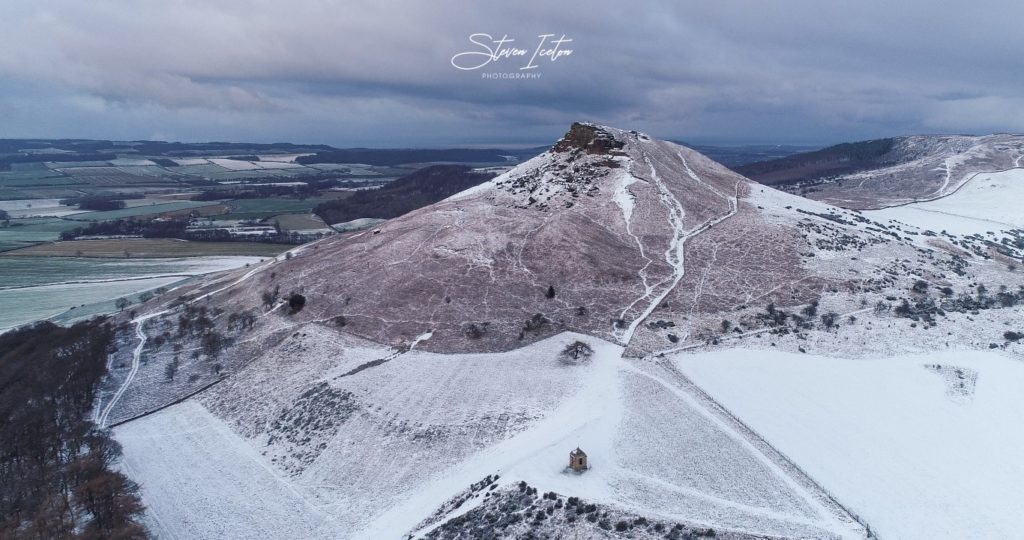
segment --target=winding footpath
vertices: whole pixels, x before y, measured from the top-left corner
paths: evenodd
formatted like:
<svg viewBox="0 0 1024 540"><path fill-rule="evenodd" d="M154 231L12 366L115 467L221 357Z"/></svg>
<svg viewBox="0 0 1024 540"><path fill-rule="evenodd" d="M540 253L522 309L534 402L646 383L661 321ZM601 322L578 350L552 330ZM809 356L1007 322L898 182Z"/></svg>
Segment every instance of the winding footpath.
<svg viewBox="0 0 1024 540"><path fill-rule="evenodd" d="M167 309L145 315L132 320L136 327L135 331L138 338L139 342L133 351L132 363L131 368L125 379L98 416L96 422L99 427L103 428L109 426L109 416L113 408L125 392L138 372L142 352L146 344L148 338L145 332L144 327L145 322L150 319L158 316L167 313Z"/></svg>
<svg viewBox="0 0 1024 540"><path fill-rule="evenodd" d="M165 309L141 316L131 320L136 326L135 331L139 342L133 351L132 363L131 368L125 379L104 407L97 407L94 421L101 428L110 427L109 417L111 412L133 381L139 369L142 354L148 339L144 329L145 321L169 313L171 309ZM190 300L186 304L192 304L237 286L270 267L274 262L285 260L287 254L283 253L262 264L256 266L235 280L228 284ZM289 251L294 256L325 239L321 239L298 247ZM365 234L361 233L355 237ZM421 339L428 339L428 336Z"/></svg>
<svg viewBox="0 0 1024 540"><path fill-rule="evenodd" d="M669 212L669 219L673 232L669 246L664 255L664 260L673 270L672 275L653 285L647 286L646 275L642 275L646 290L644 295L636 299L621 312L620 319L624 319L629 311L642 301L650 298L647 307L638 316L634 318L627 328L613 330L614 339L623 346L628 346L638 326L659 306L685 275L685 249L687 241L735 215L738 210L738 199L739 181L736 185L736 193L732 198L703 181L689 166L682 154L677 154L688 176L693 180L707 187L728 201L730 208L725 214L708 220L693 230L685 230L684 222L685 212L684 207L661 178L647 153L641 150L644 161L650 171L650 178L658 189L659 197ZM656 288L666 284L670 283L651 299L651 295Z"/></svg>

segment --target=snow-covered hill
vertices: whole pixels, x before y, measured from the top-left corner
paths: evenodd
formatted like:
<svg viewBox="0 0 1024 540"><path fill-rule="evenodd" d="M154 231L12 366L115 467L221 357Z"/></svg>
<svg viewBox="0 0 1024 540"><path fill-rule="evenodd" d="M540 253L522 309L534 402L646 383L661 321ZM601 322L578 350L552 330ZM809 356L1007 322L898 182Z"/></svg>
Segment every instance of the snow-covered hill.
<svg viewBox="0 0 1024 540"><path fill-rule="evenodd" d="M786 186L787 190L840 207L864 210L880 209L917 202L936 200L956 192L979 173L996 173L1024 166L1024 136L1002 134L982 136L948 135L926 135L895 138L886 152L858 164L855 171L836 174L809 172L809 177ZM799 159L799 155L787 159Z"/></svg>
<svg viewBox="0 0 1024 540"><path fill-rule="evenodd" d="M863 212L867 216L879 221L894 220L926 230L964 235L999 233L1016 230L1024 230L1024 212L1021 208L1021 203L1024 199L1024 166L1005 171L975 174L962 183L959 188L945 196L936 199L878 210Z"/></svg>
<svg viewBox="0 0 1024 540"><path fill-rule="evenodd" d="M99 398L100 417L125 445L125 467L141 484L154 526L170 536L399 538L406 533L437 537L525 534L525 530L581 536L634 534L635 538L715 532L724 537L864 538L873 515L848 508L843 494L861 497L789 459L788 440L767 438L687 377L669 358L740 346L844 358L883 357L945 348L992 349L1019 359L1024 353L1010 329L1024 330L1019 272L1024 242L929 231L879 219L761 186L684 147L635 132L577 123L551 150L479 186L364 232L340 235L301 247L276 260L175 290L142 306L111 363L113 374ZM593 469L581 475L564 472L570 449L587 450Z"/></svg>

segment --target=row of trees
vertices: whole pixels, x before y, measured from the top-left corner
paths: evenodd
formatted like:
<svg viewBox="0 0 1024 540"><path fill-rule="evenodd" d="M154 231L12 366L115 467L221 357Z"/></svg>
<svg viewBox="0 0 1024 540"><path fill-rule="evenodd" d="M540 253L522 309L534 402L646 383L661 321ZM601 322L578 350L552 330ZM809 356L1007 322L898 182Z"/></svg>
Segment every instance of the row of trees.
<svg viewBox="0 0 1024 540"><path fill-rule="evenodd" d="M311 235L295 232L281 231L255 236L236 236L225 228L189 229L189 218L161 219L149 219L127 218L114 220L93 222L88 225L61 232L61 240L72 240L85 236L140 236L146 238L172 238L196 241L215 241L219 242L240 241L291 244L300 244L311 240Z"/></svg>
<svg viewBox="0 0 1024 540"><path fill-rule="evenodd" d="M122 209L126 207L125 199L136 199L144 197L140 194L121 194L113 195L95 194L69 199L60 200L60 204L70 206L77 206L80 210L105 211Z"/></svg>
<svg viewBox="0 0 1024 540"><path fill-rule="evenodd" d="M120 454L120 445L88 420L98 386L106 370L106 359L113 345L114 329L104 321L96 320L65 328L46 322L0 335L0 511L0 538L84 538L89 539L112 538L131 539L148 537L138 520L144 510L138 495L138 486L111 468Z"/></svg>
<svg viewBox="0 0 1024 540"><path fill-rule="evenodd" d="M93 222L83 227L78 227L61 233L61 240L71 240L83 236L131 236L138 235L148 238L186 238L186 229L189 223L187 219L179 219L161 220L129 218L113 220Z"/></svg>

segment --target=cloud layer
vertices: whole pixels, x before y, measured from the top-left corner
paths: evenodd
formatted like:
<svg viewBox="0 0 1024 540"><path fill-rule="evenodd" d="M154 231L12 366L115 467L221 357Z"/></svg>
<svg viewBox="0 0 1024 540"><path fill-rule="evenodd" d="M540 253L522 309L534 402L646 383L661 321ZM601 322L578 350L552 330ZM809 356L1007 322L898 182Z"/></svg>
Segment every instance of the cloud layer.
<svg viewBox="0 0 1024 540"><path fill-rule="evenodd" d="M910 0L896 4L871 0L850 4L804 1L669 1L640 3L619 1L482 3L360 0L229 1L7 0L0 5L0 136L210 139L317 142L345 145L428 146L476 143L540 143L558 136L572 120L587 119L695 141L809 143L856 139L902 133L1024 131L1024 33L1017 28L1024 17L1024 3L996 1L959 5ZM538 64L539 79L483 79L480 72L515 72L524 61L503 60L477 71L459 71L449 64L454 53L478 49L467 37L478 32L517 39L514 45L533 50L539 33L570 37L573 55Z"/></svg>

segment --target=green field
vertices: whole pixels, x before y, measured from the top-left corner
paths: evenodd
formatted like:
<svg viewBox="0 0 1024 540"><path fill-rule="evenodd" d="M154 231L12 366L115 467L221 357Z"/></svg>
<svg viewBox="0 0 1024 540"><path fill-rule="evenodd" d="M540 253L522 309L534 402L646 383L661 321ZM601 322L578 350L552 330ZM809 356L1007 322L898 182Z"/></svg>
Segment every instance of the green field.
<svg viewBox="0 0 1024 540"><path fill-rule="evenodd" d="M83 224L57 218L31 218L11 220L11 226L0 228L0 251L21 247L34 243L55 241L59 238L61 232L72 229Z"/></svg>
<svg viewBox="0 0 1024 540"><path fill-rule="evenodd" d="M73 219L79 221L101 221L118 219L136 216L141 216L154 215L174 211L214 205L219 203L216 201L178 201L166 203L131 207L117 210L90 212L74 215Z"/></svg>
<svg viewBox="0 0 1024 540"><path fill-rule="evenodd" d="M310 198L308 199L248 199L234 200L227 203L233 209L230 213L220 217L218 219L231 220L263 219L283 214L309 214L313 208L328 199L320 198Z"/></svg>
<svg viewBox="0 0 1024 540"><path fill-rule="evenodd" d="M28 187L71 185L85 183L81 181L46 168L27 168L22 170L0 171L0 187L7 188Z"/></svg>
<svg viewBox="0 0 1024 540"><path fill-rule="evenodd" d="M276 222L282 230L289 231L324 229L328 228L326 224L318 217L312 214L304 213L299 214L284 214L275 216L269 219L272 222Z"/></svg>

